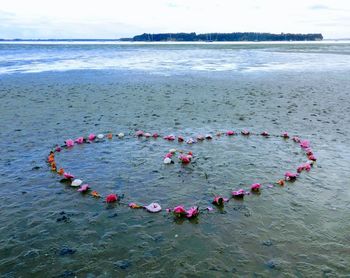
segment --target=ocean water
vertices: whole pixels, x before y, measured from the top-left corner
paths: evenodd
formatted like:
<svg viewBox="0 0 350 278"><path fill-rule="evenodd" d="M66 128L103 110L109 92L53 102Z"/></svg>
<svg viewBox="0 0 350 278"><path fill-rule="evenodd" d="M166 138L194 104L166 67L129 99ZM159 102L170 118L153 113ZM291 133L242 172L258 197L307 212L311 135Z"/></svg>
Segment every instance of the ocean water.
<svg viewBox="0 0 350 278"><path fill-rule="evenodd" d="M61 43L29 44L0 44L0 74L9 73L21 73L94 69L135 70L145 71L160 75L184 74L188 71L224 71L233 72L268 71L321 71L349 69L350 43L336 43L302 43L298 44L294 43L288 44L283 43L269 44L260 43L250 44L215 44L210 43L196 44L140 44L126 43L94 44Z"/></svg>
<svg viewBox="0 0 350 278"><path fill-rule="evenodd" d="M350 145L350 115L349 96L350 92L349 43L322 43L300 44L75 44L0 44L0 221L0 277L349 277L350 269L349 231L350 227ZM46 159L51 148L69 138L88 135L92 133L125 132L125 139L102 140L98 143L80 145L56 155L56 163L83 180L104 196L113 192L123 197L120 203L108 205L102 199L94 199L61 182L59 176L49 170ZM284 131L310 141L317 160L310 172L303 172L297 180L282 187L275 183L288 171L293 171L307 159L298 144L280 137ZM210 133L214 138L191 145L159 139L135 138L134 133L138 130L189 137ZM242 200L230 199L223 209L206 210L215 195L230 196L232 190L247 189L256 181L264 185L261 194L249 194ZM174 158L175 164L163 165L163 156L172 148L194 152L194 162L184 167ZM195 220L176 219L164 210L181 204L186 207L199 206L202 212ZM142 209L133 211L126 206L130 201L145 205L156 201L164 208L160 213L151 214ZM256 134L249 137L214 135L230 129L239 132L245 128ZM259 135L264 129L275 136L265 138Z"/></svg>

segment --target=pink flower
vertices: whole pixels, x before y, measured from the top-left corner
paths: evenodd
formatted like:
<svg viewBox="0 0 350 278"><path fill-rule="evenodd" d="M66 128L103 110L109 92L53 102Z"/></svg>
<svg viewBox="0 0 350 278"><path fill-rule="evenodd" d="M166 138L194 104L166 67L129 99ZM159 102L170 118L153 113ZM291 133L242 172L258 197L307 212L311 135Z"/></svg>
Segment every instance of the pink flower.
<svg viewBox="0 0 350 278"><path fill-rule="evenodd" d="M96 137L96 135L92 133L88 136L88 140L91 141L93 141Z"/></svg>
<svg viewBox="0 0 350 278"><path fill-rule="evenodd" d="M192 156L190 155L180 155L179 157L180 161L184 164L189 164L191 161Z"/></svg>
<svg viewBox="0 0 350 278"><path fill-rule="evenodd" d="M155 139L157 139L159 137L158 133L155 133L151 136Z"/></svg>
<svg viewBox="0 0 350 278"><path fill-rule="evenodd" d="M266 137L270 135L269 134L267 131L263 131L261 134L261 135Z"/></svg>
<svg viewBox="0 0 350 278"><path fill-rule="evenodd" d="M87 184L82 185L77 191L80 192L84 192L88 191L89 187L89 185Z"/></svg>
<svg viewBox="0 0 350 278"><path fill-rule="evenodd" d="M170 152L166 154L165 157L166 158L171 158L173 155L173 153L170 153Z"/></svg>
<svg viewBox="0 0 350 278"><path fill-rule="evenodd" d="M232 130L228 130L226 133L226 135L231 136L235 134L236 133Z"/></svg>
<svg viewBox="0 0 350 278"><path fill-rule="evenodd" d="M144 134L144 132L140 130L139 130L134 134L138 137L142 137Z"/></svg>
<svg viewBox="0 0 350 278"><path fill-rule="evenodd" d="M315 156L313 155L309 155L308 158L309 160L316 161L317 160Z"/></svg>
<svg viewBox="0 0 350 278"><path fill-rule="evenodd" d="M304 140L300 141L300 146L301 148L306 149L310 147L310 142L307 140Z"/></svg>
<svg viewBox="0 0 350 278"><path fill-rule="evenodd" d="M283 132L282 135L283 138L288 139L289 137L288 133L287 132Z"/></svg>
<svg viewBox="0 0 350 278"><path fill-rule="evenodd" d="M295 135L292 139L294 142L299 143L300 142L300 138L296 136Z"/></svg>
<svg viewBox="0 0 350 278"><path fill-rule="evenodd" d="M172 141L175 140L175 136L171 134L166 136L163 138L166 140Z"/></svg>
<svg viewBox="0 0 350 278"><path fill-rule="evenodd" d="M224 198L220 196L216 196L213 201L212 203L219 206L223 206L224 204L224 202L228 202L228 199L226 198Z"/></svg>
<svg viewBox="0 0 350 278"><path fill-rule="evenodd" d="M213 207L208 206L206 209L209 211L213 211L214 210Z"/></svg>
<svg viewBox="0 0 350 278"><path fill-rule="evenodd" d="M250 135L250 132L248 130L244 130L240 132L242 133L241 134L246 136Z"/></svg>
<svg viewBox="0 0 350 278"><path fill-rule="evenodd" d="M253 184L251 186L251 191L255 192L259 192L261 187L261 184L257 183Z"/></svg>
<svg viewBox="0 0 350 278"><path fill-rule="evenodd" d="M79 137L74 141L78 144L80 144L84 143L84 138L83 137Z"/></svg>
<svg viewBox="0 0 350 278"><path fill-rule="evenodd" d="M176 215L174 216L181 217L183 216L186 215L186 211L184 207L182 206L177 206L173 209L173 213Z"/></svg>
<svg viewBox="0 0 350 278"><path fill-rule="evenodd" d="M112 203L117 201L118 199L118 195L114 194L109 194L106 198L106 202L108 203Z"/></svg>
<svg viewBox="0 0 350 278"><path fill-rule="evenodd" d="M206 138L202 135L198 135L197 138L197 140L202 141Z"/></svg>
<svg viewBox="0 0 350 278"><path fill-rule="evenodd" d="M309 163L305 163L304 166L304 168L308 173L311 169L311 165Z"/></svg>
<svg viewBox="0 0 350 278"><path fill-rule="evenodd" d="M297 173L301 173L304 169L304 165L300 165L299 167L298 165L297 172Z"/></svg>
<svg viewBox="0 0 350 278"><path fill-rule="evenodd" d="M64 172L63 175L66 179L73 179L74 177L75 176L67 172Z"/></svg>
<svg viewBox="0 0 350 278"><path fill-rule="evenodd" d="M286 172L285 175L285 179L288 181L292 181L296 180L296 179L298 176L298 174L289 172Z"/></svg>
<svg viewBox="0 0 350 278"><path fill-rule="evenodd" d="M243 189L238 189L240 190L234 191L232 192L232 196L238 198L243 198L246 193Z"/></svg>
<svg viewBox="0 0 350 278"><path fill-rule="evenodd" d="M65 141L66 146L69 147L73 147L74 145L74 141L71 139L69 139Z"/></svg>
<svg viewBox="0 0 350 278"><path fill-rule="evenodd" d="M61 151L61 147L59 146L58 145L55 149L56 152L60 152Z"/></svg>
<svg viewBox="0 0 350 278"><path fill-rule="evenodd" d="M143 135L147 138L151 137L151 134L150 133L146 133Z"/></svg>
<svg viewBox="0 0 350 278"><path fill-rule="evenodd" d="M184 141L184 137L182 136L178 136L178 142L183 142Z"/></svg>
<svg viewBox="0 0 350 278"><path fill-rule="evenodd" d="M185 212L187 213L186 216L188 218L192 218L198 216L199 212L199 211L198 207L191 207L190 209Z"/></svg>
<svg viewBox="0 0 350 278"><path fill-rule="evenodd" d="M313 155L312 149L308 148L306 151L306 155L308 156Z"/></svg>

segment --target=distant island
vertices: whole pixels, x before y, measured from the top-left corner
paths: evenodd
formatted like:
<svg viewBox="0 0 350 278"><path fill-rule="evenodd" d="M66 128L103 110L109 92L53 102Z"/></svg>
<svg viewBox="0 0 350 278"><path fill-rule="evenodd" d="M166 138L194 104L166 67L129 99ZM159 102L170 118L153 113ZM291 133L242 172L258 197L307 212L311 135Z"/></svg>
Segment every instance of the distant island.
<svg viewBox="0 0 350 278"><path fill-rule="evenodd" d="M218 42L239 41L318 41L323 40L322 34L299 34L283 33L279 34L265 33L243 32L225 33L210 33L198 34L198 35L194 32L190 33L162 33L156 34L146 33L129 38L121 38L120 41L136 41L134 42L142 41L149 42L172 41L192 42L197 41L214 41Z"/></svg>

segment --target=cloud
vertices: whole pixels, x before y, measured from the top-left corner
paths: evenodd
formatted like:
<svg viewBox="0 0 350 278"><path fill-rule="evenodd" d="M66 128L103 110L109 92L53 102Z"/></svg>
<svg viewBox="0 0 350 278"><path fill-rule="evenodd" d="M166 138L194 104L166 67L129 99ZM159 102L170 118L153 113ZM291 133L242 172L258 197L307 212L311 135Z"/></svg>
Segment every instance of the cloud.
<svg viewBox="0 0 350 278"><path fill-rule="evenodd" d="M335 31L339 36L350 37L349 20L349 0L314 0L310 1L300 0L289 1L271 0L222 0L218 1L206 0L153 0L149 1L139 0L103 0L99 1L93 0L62 0L58 1L36 0L27 1L19 0L1 1L0 15L0 37L12 38L16 37L27 38L110 38L127 37L146 32L154 33L169 32L239 32L250 31L254 32L295 33L321 32L327 38L334 35ZM332 27L322 28L327 24Z"/></svg>
<svg viewBox="0 0 350 278"><path fill-rule="evenodd" d="M320 4L315 5L311 6L308 8L311 10L331 10L332 8L328 6Z"/></svg>

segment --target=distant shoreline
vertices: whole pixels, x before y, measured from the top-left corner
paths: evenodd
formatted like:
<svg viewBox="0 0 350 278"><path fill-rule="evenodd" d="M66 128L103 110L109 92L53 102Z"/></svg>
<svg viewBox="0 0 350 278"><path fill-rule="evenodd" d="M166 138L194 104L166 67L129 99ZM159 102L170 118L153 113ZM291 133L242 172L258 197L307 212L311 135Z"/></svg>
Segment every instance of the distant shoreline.
<svg viewBox="0 0 350 278"><path fill-rule="evenodd" d="M93 40L71 40L73 39L65 40L66 39L52 40L49 39L45 40L0 40L0 44L21 44L44 45L58 45L62 44L81 45L121 45L289 45L326 44L350 44L350 40L340 39L331 40L331 39L319 41L261 41L257 42L247 41L221 42L207 42L199 41L191 42L169 41L154 42L140 41L125 41L105 39Z"/></svg>
<svg viewBox="0 0 350 278"><path fill-rule="evenodd" d="M303 34L283 33L279 34L265 33L241 32L229 33L210 33L198 34L194 33L161 33L157 34L151 33L146 33L129 38L111 39L60 39L62 38L54 39L24 39L18 38L10 39L0 38L0 42L31 42L29 41L38 42L114 42L278 42L301 41L322 41L323 37L322 34Z"/></svg>
<svg viewBox="0 0 350 278"><path fill-rule="evenodd" d="M269 33L247 32L218 33L211 33L197 34L194 32L190 33L160 33L156 34L152 33L144 33L140 35L137 35L131 38L121 38L120 41L148 41L152 42L167 41L174 41L193 42L197 41L210 42L224 42L247 41L257 42L264 41L319 41L323 40L323 35L320 33L307 34L285 33L277 34Z"/></svg>

